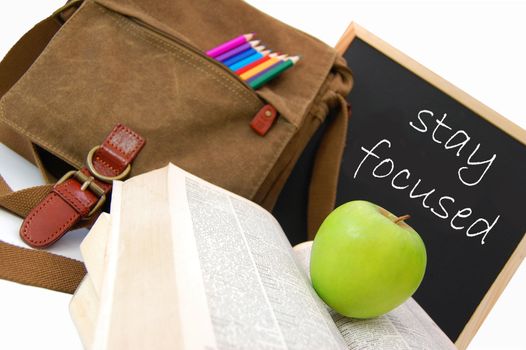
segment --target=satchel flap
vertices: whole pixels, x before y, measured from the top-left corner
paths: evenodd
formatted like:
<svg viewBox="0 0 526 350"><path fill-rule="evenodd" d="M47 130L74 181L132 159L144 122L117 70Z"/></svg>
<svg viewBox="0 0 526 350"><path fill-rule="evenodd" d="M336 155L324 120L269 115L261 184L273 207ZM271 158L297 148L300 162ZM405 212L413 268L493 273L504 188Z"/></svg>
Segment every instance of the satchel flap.
<svg viewBox="0 0 526 350"><path fill-rule="evenodd" d="M277 20L241 1L235 0L217 0L212 2L208 0L176 1L120 0L95 0L99 3L117 12L140 20L152 26L186 41L204 52L238 35L256 31L256 37L262 40L265 46L277 52L301 56L299 63L292 69L257 91L258 95L274 106L285 118L298 127L303 123L303 119L313 102L335 61L337 54L334 49L315 38Z"/></svg>
<svg viewBox="0 0 526 350"><path fill-rule="evenodd" d="M145 138L146 145L132 165L131 176L161 167L170 161L204 179L248 198L252 198L295 133L296 126L280 117L265 137L258 136L249 126L251 119L265 105L255 92L225 68L179 41L164 36L134 20L92 1L86 1L58 32L30 68L0 100L0 120L44 149L77 168L83 164L90 149L99 144L116 124L122 123Z"/></svg>

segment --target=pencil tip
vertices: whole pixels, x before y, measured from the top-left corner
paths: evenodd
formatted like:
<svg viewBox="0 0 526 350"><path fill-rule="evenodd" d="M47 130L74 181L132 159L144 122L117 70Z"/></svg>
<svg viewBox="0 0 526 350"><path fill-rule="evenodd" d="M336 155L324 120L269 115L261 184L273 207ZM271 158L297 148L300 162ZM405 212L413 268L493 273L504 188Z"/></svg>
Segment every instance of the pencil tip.
<svg viewBox="0 0 526 350"><path fill-rule="evenodd" d="M294 64L298 62L300 60L301 56L292 56L286 59L289 60L293 62Z"/></svg>

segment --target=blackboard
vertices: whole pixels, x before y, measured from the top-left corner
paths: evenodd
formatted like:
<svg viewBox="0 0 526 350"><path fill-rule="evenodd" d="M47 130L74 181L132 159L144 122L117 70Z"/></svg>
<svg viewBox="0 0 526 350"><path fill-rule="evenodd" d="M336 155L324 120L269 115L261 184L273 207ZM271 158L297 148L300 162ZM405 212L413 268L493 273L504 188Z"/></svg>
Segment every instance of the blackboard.
<svg viewBox="0 0 526 350"><path fill-rule="evenodd" d="M461 348L465 348L518 266L526 250L526 133L519 128L356 25L352 25L337 46L353 71L355 85L347 100L352 106L346 147L341 168L336 203L340 205L350 200L363 199L376 203L398 215L411 214L408 224L420 233L427 247L428 263L425 277L414 297L445 333ZM299 192L288 185L276 208L278 219L282 216L285 228L297 233L303 229L302 222L283 218L282 211ZM291 178L296 188L309 182L306 176L312 164L309 148L299 162ZM316 137L309 147L315 149ZM304 206L296 209L304 214Z"/></svg>
<svg viewBox="0 0 526 350"><path fill-rule="evenodd" d="M356 85L349 97L353 112L350 121L346 149L343 159L337 195L337 205L355 199L367 199L401 215L412 214L410 224L421 234L428 250L428 266L424 280L414 297L449 337L456 341L524 237L526 230L526 147L523 139L519 140L502 129L508 126L491 115L482 115L468 107L462 94L450 95L435 85L441 84L415 73L407 66L408 60L398 62L366 41L368 37L365 31L363 37L354 37L344 54L354 74Z"/></svg>

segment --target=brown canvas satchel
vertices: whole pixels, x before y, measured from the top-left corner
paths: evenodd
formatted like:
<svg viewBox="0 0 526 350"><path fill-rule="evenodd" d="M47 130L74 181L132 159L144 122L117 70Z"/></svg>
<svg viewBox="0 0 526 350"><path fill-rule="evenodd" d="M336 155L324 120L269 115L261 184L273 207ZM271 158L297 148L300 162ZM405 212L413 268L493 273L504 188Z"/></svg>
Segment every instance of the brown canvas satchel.
<svg viewBox="0 0 526 350"><path fill-rule="evenodd" d="M339 167L346 135L348 112L344 98L352 87L352 77L344 61L334 50L318 40L278 21L242 2L233 0L205 1L88 0L71 2L28 32L10 51L0 65L0 141L38 166L50 185L14 192L0 180L0 205L22 217L48 193L53 183L70 169L80 169L91 148L103 139L116 124L123 123L146 139L146 144L133 163L131 176L161 167L171 162L200 177L254 201L270 210L308 141L323 122L328 123L317 154L311 182L309 206L309 234L311 238L324 217L333 208ZM235 36L253 31L265 40L265 44L278 51L301 55L302 59L296 67L256 92L225 67L206 56L203 52ZM72 293L85 273L82 263L46 252L16 247L0 242L0 278ZM279 115L265 135L258 135L249 125L268 105L276 109Z"/></svg>

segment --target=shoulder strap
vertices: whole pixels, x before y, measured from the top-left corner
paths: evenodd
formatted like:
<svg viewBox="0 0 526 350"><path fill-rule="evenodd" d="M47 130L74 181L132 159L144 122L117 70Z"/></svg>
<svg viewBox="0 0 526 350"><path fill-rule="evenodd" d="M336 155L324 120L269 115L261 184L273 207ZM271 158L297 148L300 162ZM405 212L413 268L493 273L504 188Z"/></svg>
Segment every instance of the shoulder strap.
<svg viewBox="0 0 526 350"><path fill-rule="evenodd" d="M50 192L53 186L51 184L27 188L19 191L13 192L2 177L0 176L0 206L17 215L24 218L31 210L33 208Z"/></svg>
<svg viewBox="0 0 526 350"><path fill-rule="evenodd" d="M38 57L61 27L64 22L73 14L82 1L80 0L70 0L62 7L50 16L37 24L19 39L16 44L12 47L0 63L0 98L13 86L28 69Z"/></svg>
<svg viewBox="0 0 526 350"><path fill-rule="evenodd" d="M0 196L3 196L1 195L9 193L12 191L8 184L5 181L1 175L0 176Z"/></svg>
<svg viewBox="0 0 526 350"><path fill-rule="evenodd" d="M19 79L27 70L41 53L54 35L61 27L60 23L51 16L45 19L36 25L19 39L17 43L12 47L0 63L0 96L4 95Z"/></svg>
<svg viewBox="0 0 526 350"><path fill-rule="evenodd" d="M0 278L15 282L49 289L72 294L86 273L84 264L79 261L46 252L19 247L0 241ZM52 185L39 186L16 192L13 192L4 179L0 175L0 205L9 210L21 216L25 216L31 208L29 203L42 199L51 189Z"/></svg>
<svg viewBox="0 0 526 350"><path fill-rule="evenodd" d="M334 120L327 126L315 157L309 188L308 212L307 223L307 235L309 240L313 240L319 227L325 218L334 208L335 203L341 162L346 141L349 113L346 101L341 95L338 95L338 105L334 116Z"/></svg>
<svg viewBox="0 0 526 350"><path fill-rule="evenodd" d="M8 244L0 241L0 279L7 280L27 285L39 287L66 293L73 294L79 284L86 274L86 270L83 263L73 259L43 251L24 248Z"/></svg>

